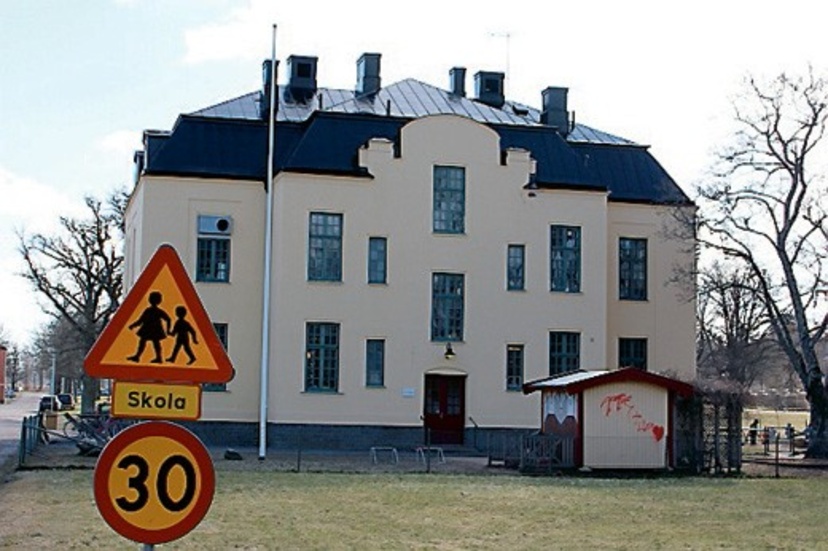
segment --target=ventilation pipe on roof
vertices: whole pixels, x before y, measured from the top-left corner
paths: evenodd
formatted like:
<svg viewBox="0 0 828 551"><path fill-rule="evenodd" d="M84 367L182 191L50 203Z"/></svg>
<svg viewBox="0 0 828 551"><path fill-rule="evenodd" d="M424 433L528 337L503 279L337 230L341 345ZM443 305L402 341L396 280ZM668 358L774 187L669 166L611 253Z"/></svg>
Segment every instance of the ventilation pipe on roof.
<svg viewBox="0 0 828 551"><path fill-rule="evenodd" d="M301 56L291 55L287 60L288 84L287 91L290 99L296 102L304 103L312 97L317 92L317 82L316 78L318 57Z"/></svg>
<svg viewBox="0 0 828 551"><path fill-rule="evenodd" d="M540 120L542 124L557 128L560 134L564 137L568 135L570 128L567 107L567 99L568 89L564 87L547 87L542 93L542 110Z"/></svg>
<svg viewBox="0 0 828 551"><path fill-rule="evenodd" d="M450 90L453 95L460 97L465 97L466 93L465 87L466 69L463 67L455 67L450 70Z"/></svg>
<svg viewBox="0 0 828 551"><path fill-rule="evenodd" d="M479 71L475 75L475 84L477 100L488 105L499 108L503 106L504 102L504 73L500 72Z"/></svg>
<svg viewBox="0 0 828 551"><path fill-rule="evenodd" d="M262 68L262 77L263 81L262 88L260 92L259 111L261 119L267 119L270 107L270 98L271 80L278 71L278 59L276 62L276 71L272 70L270 59L263 61ZM274 104L277 111L278 109L278 101Z"/></svg>
<svg viewBox="0 0 828 551"><path fill-rule="evenodd" d="M378 92L381 86L380 69L380 62L381 54L375 53L364 53L359 59L357 63L357 82L355 91L357 96L372 96Z"/></svg>

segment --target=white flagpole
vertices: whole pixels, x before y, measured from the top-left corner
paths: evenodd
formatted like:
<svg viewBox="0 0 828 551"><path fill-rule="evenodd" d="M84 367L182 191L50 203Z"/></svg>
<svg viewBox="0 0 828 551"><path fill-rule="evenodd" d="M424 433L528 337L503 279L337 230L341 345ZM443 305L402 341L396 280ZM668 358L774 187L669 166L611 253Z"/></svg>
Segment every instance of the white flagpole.
<svg viewBox="0 0 828 551"><path fill-rule="evenodd" d="M273 195L272 191L274 174L275 121L276 117L275 102L277 92L276 57L276 37L277 25L273 23L272 34L272 46L269 91L269 109L267 171L266 194L266 215L264 249L264 262L262 312L262 346L260 380L259 442L259 460L266 458L269 372L271 289L271 266L273 218Z"/></svg>

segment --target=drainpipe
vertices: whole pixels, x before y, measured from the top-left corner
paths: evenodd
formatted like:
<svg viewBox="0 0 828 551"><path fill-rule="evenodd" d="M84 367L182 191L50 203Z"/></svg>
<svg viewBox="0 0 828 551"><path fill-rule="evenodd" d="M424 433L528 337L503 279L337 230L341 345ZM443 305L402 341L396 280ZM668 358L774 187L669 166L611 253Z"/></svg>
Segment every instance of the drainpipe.
<svg viewBox="0 0 828 551"><path fill-rule="evenodd" d="M273 23L272 34L271 74L269 101L268 145L266 195L266 213L264 254L262 331L261 335L262 341L260 380L259 442L259 450L258 456L261 461L266 458L269 372L269 356L271 289L271 267L273 216L272 192L274 173L275 120L276 116L275 108L276 88L276 37L277 25Z"/></svg>

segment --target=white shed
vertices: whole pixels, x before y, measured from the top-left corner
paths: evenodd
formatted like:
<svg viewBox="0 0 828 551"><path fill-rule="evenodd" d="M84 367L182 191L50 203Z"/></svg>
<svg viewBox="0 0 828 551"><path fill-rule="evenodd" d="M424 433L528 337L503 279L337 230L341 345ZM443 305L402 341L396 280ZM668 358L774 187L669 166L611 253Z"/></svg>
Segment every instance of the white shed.
<svg viewBox="0 0 828 551"><path fill-rule="evenodd" d="M675 434L674 429L675 396L691 396L694 391L693 386L684 382L634 368L625 368L613 371L582 371L525 383L523 389L526 394L541 390L541 434L573 440L575 467L582 467L616 469L643 469L674 467Z"/></svg>

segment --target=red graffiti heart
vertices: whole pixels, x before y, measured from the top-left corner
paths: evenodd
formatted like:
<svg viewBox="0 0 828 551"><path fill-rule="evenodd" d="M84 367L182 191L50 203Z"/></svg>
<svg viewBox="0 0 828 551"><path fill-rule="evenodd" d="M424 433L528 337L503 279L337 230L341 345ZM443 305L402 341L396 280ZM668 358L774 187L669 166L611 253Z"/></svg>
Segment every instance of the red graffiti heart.
<svg viewBox="0 0 828 551"><path fill-rule="evenodd" d="M663 438L664 434L664 427L659 425L657 425L652 428L652 432L656 442L658 442Z"/></svg>

